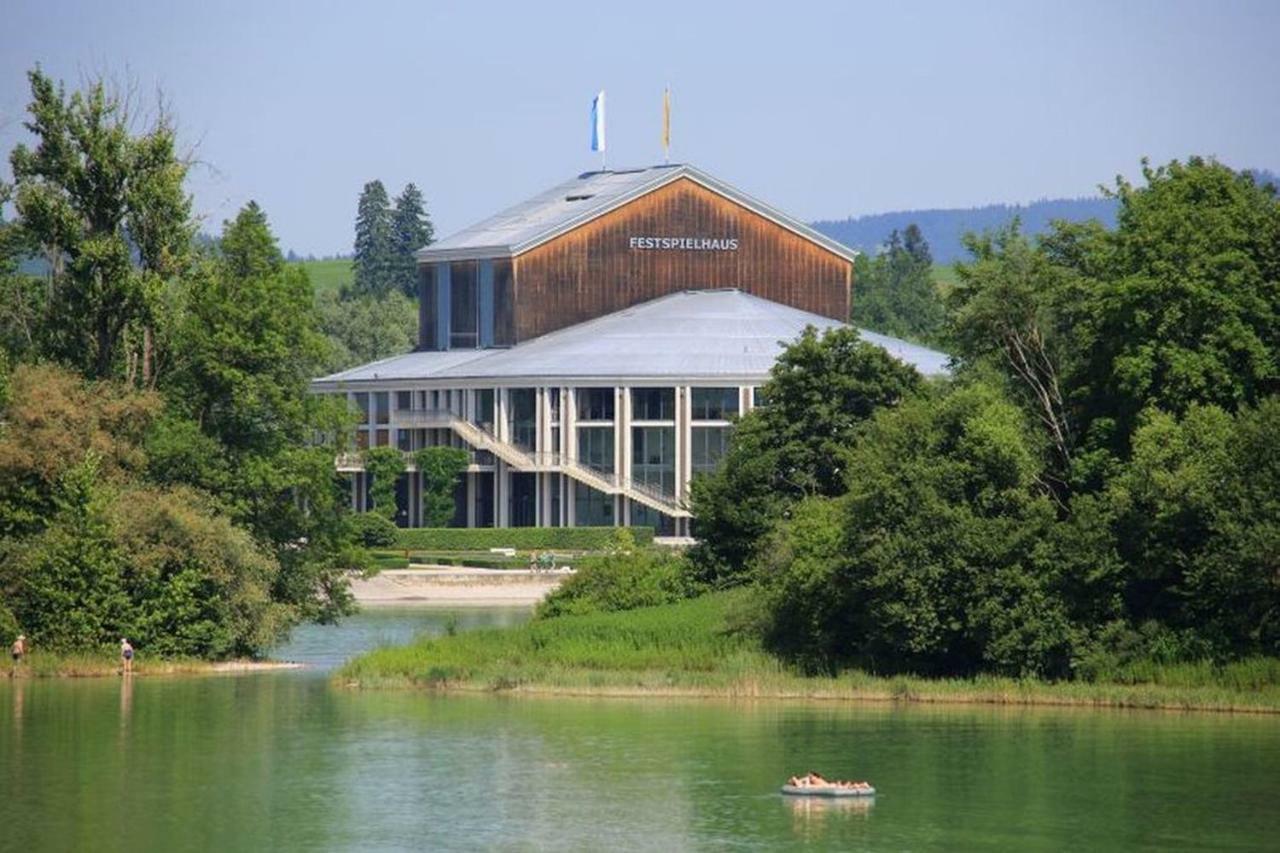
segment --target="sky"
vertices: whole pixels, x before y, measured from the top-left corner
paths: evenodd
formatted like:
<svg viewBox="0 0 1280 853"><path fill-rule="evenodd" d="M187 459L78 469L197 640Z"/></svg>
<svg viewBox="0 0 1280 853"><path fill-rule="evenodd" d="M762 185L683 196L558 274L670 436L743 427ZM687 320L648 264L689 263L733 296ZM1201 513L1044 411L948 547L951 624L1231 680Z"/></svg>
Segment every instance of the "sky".
<svg viewBox="0 0 1280 853"><path fill-rule="evenodd" d="M409 181L421 187L440 237L601 163L589 147L589 103L599 89L607 90L610 168L661 163L661 100L664 87L672 87L672 160L697 166L805 221L898 210L1089 195L1119 174L1136 176L1142 156L1157 162L1203 153L1236 167L1280 168L1280 2L1190 2L1131 0L1052 2L662 2L631 3L483 2L174 2L2 0L0 16L0 153L25 140L26 71L37 64L72 88L97 75L133 84L150 107L161 91L198 163L189 182L203 229L213 234L250 199L265 207L283 248L319 255L350 252L357 197L365 182L380 178L393 196Z"/></svg>

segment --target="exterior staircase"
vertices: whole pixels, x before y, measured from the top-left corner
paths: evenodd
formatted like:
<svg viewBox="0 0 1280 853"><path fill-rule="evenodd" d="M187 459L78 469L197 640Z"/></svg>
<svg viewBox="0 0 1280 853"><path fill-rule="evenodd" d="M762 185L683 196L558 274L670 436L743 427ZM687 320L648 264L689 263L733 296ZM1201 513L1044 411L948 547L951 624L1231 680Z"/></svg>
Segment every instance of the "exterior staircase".
<svg viewBox="0 0 1280 853"><path fill-rule="evenodd" d="M594 469L567 455L556 453L535 453L500 439L491 432L448 410L421 410L395 413L395 424L401 428L419 428L450 429L465 442L475 449L489 452L516 470L524 472L560 472L587 486L607 494L621 494L632 500L673 517L690 517L689 511L672 496L614 473Z"/></svg>

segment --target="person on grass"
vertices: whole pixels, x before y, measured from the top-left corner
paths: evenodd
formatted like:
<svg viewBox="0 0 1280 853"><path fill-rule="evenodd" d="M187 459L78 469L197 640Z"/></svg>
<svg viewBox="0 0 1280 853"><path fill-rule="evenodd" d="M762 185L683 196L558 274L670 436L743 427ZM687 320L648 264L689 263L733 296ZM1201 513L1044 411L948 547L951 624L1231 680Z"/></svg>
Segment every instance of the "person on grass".
<svg viewBox="0 0 1280 853"><path fill-rule="evenodd" d="M22 663L27 651L26 636L20 633L11 647L11 676L16 675L18 669Z"/></svg>

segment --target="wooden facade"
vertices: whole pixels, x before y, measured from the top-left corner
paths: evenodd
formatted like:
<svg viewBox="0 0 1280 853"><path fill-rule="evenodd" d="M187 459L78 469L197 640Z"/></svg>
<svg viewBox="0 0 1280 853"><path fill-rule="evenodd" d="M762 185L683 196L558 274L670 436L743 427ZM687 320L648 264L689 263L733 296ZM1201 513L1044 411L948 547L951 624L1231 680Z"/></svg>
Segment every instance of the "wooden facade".
<svg viewBox="0 0 1280 853"><path fill-rule="evenodd" d="M843 321L849 319L852 270L851 261L684 176L514 257L514 342L523 341L681 290L735 288L766 299ZM734 249L637 248L632 239L653 237L736 240Z"/></svg>

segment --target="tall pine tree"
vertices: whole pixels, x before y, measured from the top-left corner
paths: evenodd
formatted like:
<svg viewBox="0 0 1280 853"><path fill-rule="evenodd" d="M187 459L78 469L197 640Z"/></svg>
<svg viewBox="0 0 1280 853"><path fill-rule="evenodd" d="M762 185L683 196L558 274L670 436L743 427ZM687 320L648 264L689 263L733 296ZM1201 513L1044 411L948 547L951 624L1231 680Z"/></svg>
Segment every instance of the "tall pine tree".
<svg viewBox="0 0 1280 853"><path fill-rule="evenodd" d="M415 252L433 242L434 230L429 216L425 213L423 195L412 181L405 188L402 193L395 201L392 229L393 255L391 261L392 285L411 298L416 297L417 283Z"/></svg>
<svg viewBox="0 0 1280 853"><path fill-rule="evenodd" d="M381 181L375 180L365 184L359 199L356 222L355 251L353 263L354 271L354 289L357 294L381 295L394 287L391 274L392 244L392 218L389 198Z"/></svg>

